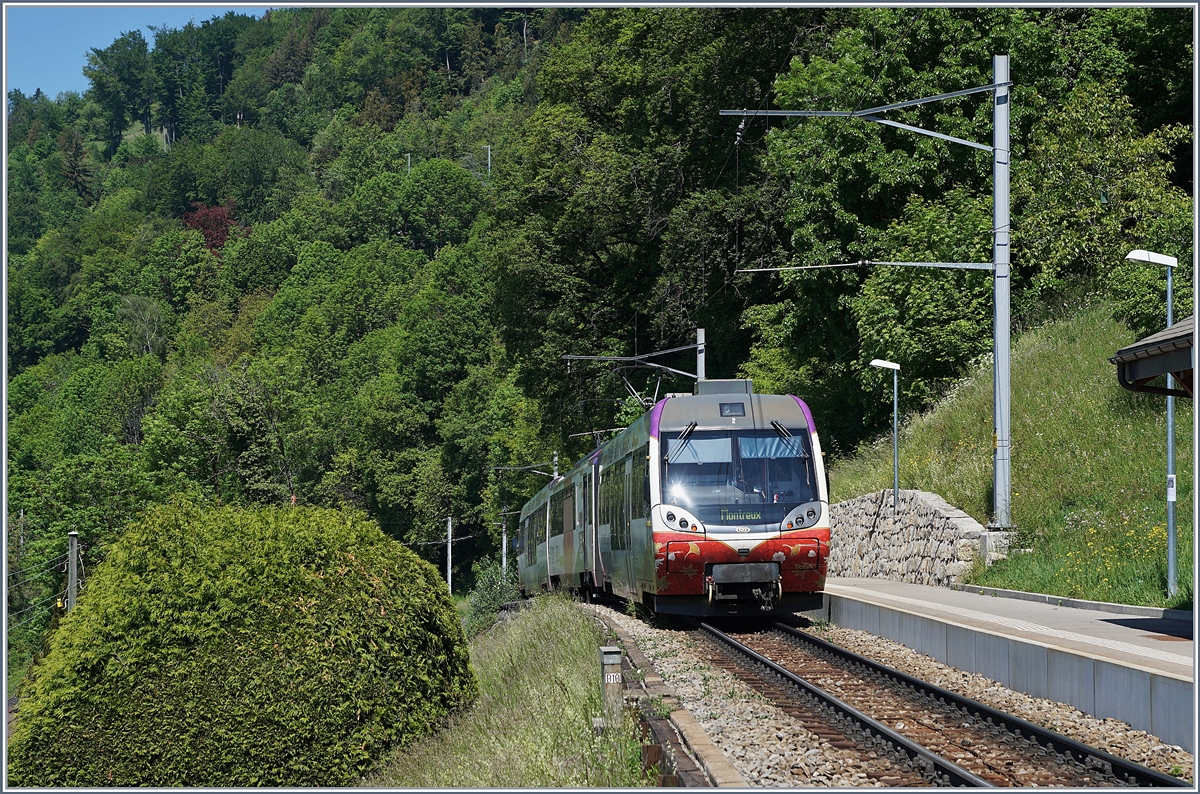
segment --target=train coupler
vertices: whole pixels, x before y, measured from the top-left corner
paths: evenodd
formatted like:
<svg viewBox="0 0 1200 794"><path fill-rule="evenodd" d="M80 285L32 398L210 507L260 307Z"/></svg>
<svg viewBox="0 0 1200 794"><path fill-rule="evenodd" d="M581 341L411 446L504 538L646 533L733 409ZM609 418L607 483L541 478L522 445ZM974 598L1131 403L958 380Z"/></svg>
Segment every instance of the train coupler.
<svg viewBox="0 0 1200 794"><path fill-rule="evenodd" d="M755 598L759 600L760 604L760 610L764 612L772 612L774 605L776 599L782 600L783 592L781 580L776 583L775 587L771 587L766 585L760 588L755 588L751 591Z"/></svg>

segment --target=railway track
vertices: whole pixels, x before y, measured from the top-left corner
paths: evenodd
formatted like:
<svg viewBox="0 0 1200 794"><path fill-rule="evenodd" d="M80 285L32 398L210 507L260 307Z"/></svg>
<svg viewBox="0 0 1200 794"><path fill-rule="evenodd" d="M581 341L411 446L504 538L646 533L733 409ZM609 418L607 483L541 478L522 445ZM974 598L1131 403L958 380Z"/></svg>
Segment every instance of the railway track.
<svg viewBox="0 0 1200 794"><path fill-rule="evenodd" d="M873 771L869 776L882 784L900 786L1046 786L1069 787L1189 786L1183 781L1085 745L874 662L779 623L765 631L727 634L706 623L699 626L715 652L710 661L738 676L834 746L858 751Z"/></svg>

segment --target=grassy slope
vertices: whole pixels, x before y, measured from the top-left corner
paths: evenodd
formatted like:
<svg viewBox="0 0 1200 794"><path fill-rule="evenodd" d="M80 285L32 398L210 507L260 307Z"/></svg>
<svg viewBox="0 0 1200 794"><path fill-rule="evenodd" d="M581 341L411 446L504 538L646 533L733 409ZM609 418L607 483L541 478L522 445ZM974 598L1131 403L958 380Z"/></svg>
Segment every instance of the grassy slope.
<svg viewBox="0 0 1200 794"><path fill-rule="evenodd" d="M1107 307L1096 307L1024 334L1014 341L1012 372L1012 520L1019 533L1018 546L1033 548L1031 553L1013 556L972 577L974 583L1089 599L1149 605L1190 606L1192 594L1192 401L1176 400L1176 470L1180 487L1176 518L1179 541L1179 596L1168 601L1166 594L1165 397L1129 393L1118 386L1114 366L1106 359L1135 338L1126 328L1112 320ZM958 388L927 414L905 420L900 439L900 487L934 491L986 524L992 507L992 375L989 363L959 384ZM892 449L890 433L830 468L835 502L892 486Z"/></svg>
<svg viewBox="0 0 1200 794"><path fill-rule="evenodd" d="M602 736L594 736L591 719L602 714L598 646L605 644L595 621L566 599L545 596L515 617L474 638L470 657L482 691L476 706L447 725L437 736L397 750L388 765L363 785L386 788L467 787L629 787L647 784L640 777L640 744L632 720L624 720Z"/></svg>

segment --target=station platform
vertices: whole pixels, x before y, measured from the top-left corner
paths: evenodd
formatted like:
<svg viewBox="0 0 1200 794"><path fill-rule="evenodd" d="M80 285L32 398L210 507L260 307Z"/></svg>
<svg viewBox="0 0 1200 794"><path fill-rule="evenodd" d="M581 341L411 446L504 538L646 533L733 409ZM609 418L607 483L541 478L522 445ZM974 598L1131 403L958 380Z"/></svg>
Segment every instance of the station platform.
<svg viewBox="0 0 1200 794"><path fill-rule="evenodd" d="M825 618L837 625L884 636L959 669L979 673L1015 690L1069 704L1092 716L1116 718L1194 753L1195 739L1193 613L1132 608L1088 602L1084 609L1065 599L1042 601L1001 595L875 579L829 577L826 582L824 608L804 615Z"/></svg>

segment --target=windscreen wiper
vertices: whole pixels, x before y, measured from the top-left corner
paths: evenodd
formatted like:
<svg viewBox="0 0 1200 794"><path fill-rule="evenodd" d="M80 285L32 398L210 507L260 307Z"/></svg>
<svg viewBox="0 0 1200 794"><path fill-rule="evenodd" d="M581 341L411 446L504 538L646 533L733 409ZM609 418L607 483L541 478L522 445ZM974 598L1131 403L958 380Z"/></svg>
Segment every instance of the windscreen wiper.
<svg viewBox="0 0 1200 794"><path fill-rule="evenodd" d="M672 448L668 454L667 459L668 466L672 461L672 456L679 454L678 450L682 450L687 440L698 425L698 422L692 420L685 428L676 439L672 440ZM676 444L680 446L675 447Z"/></svg>
<svg viewBox="0 0 1200 794"><path fill-rule="evenodd" d="M772 420L771 425L784 442L787 447L801 459L808 462L810 457L807 452L803 449L803 443L798 439L785 427L777 420ZM811 485L811 465L804 465L806 476L806 484Z"/></svg>
<svg viewBox="0 0 1200 794"><path fill-rule="evenodd" d="M801 459L806 459L810 456L803 448L802 443L785 427L777 420L772 420L771 424L777 433L784 441L786 446Z"/></svg>

